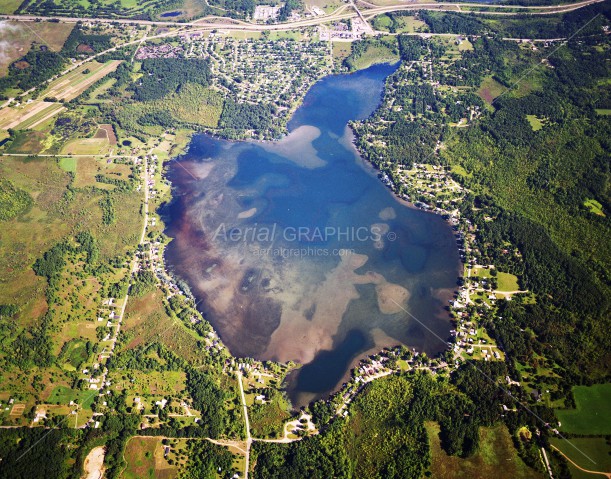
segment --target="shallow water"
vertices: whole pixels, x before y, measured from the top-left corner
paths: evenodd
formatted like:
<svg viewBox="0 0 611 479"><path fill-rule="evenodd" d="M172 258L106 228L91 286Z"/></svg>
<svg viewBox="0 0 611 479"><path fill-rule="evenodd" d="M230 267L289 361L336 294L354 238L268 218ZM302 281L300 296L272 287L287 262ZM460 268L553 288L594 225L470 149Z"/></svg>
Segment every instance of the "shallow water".
<svg viewBox="0 0 611 479"><path fill-rule="evenodd" d="M445 306L454 288L459 270L459 258L451 228L438 216L410 208L396 200L354 150L348 120L366 118L378 105L386 77L395 69L391 65L379 65L354 74L329 77L315 84L289 124L290 135L278 143L230 142L203 135L195 136L186 155L170 164L169 177L173 184L174 199L164 212L168 235L174 238L165 255L170 268L189 283L202 311L234 355L302 363L306 365L289 380L289 391L294 404L302 405L335 389L360 357L383 347L402 344L433 354L446 347L438 337L447 338L450 326Z"/></svg>

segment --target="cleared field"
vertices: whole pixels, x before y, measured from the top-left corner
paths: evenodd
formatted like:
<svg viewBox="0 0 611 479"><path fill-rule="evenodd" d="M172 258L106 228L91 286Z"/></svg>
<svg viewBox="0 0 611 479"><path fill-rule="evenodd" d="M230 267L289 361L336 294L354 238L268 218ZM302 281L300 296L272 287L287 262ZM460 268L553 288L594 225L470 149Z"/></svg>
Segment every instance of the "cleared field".
<svg viewBox="0 0 611 479"><path fill-rule="evenodd" d="M76 159L76 177L73 184L77 187L96 186L97 188L114 189L113 185L97 182L95 178L97 174L111 174L118 179L126 180L131 172L130 166L123 164L108 163L106 159L90 157L80 157Z"/></svg>
<svg viewBox="0 0 611 479"><path fill-rule="evenodd" d="M527 120L531 126L532 130L535 131L542 129L545 124L545 119L540 118L535 115L526 115Z"/></svg>
<svg viewBox="0 0 611 479"><path fill-rule="evenodd" d="M529 467L520 459L514 446L510 435L506 427L502 425L489 428L480 428L480 438L479 451L472 456L464 459L454 456L449 456L441 447L439 435L440 428L438 424L433 422L426 422L425 426L428 434L432 452L431 467L432 477L436 479L454 479L458 478L473 479L515 479L520 478L529 479L542 478L543 476Z"/></svg>
<svg viewBox="0 0 611 479"><path fill-rule="evenodd" d="M108 152L109 143L107 138L97 138L86 138L71 140L62 148L61 154L86 155L93 155L104 154Z"/></svg>
<svg viewBox="0 0 611 479"><path fill-rule="evenodd" d="M27 26L23 23L12 21L0 22L3 26L0 30L0 43L3 47L3 55L0 55L0 76L4 76L7 73L9 65L27 54L31 46L32 42L45 43L51 51L59 51L75 25L64 23L40 22L28 22ZM21 0L3 0L0 4L0 13L9 14L22 3Z"/></svg>
<svg viewBox="0 0 611 479"><path fill-rule="evenodd" d="M590 386L575 386L573 389L576 405L576 409L568 410L556 410L556 414L561 424L560 430L566 432L577 434L600 435L611 434L611 383L607 383Z"/></svg>
<svg viewBox="0 0 611 479"><path fill-rule="evenodd" d="M56 386L47 399L48 404L69 404L71 400L76 402L86 409L90 409L96 397L96 394L89 391L74 390L64 386Z"/></svg>
<svg viewBox="0 0 611 479"><path fill-rule="evenodd" d="M177 476L178 472L177 468L169 464L164 457L164 448L161 442L161 438L132 437L126 445L124 456L127 463L127 466L122 475L124 479L158 478L165 479L171 479Z"/></svg>
<svg viewBox="0 0 611 479"><path fill-rule="evenodd" d="M498 96L505 91L505 87L491 77L487 77L482 83L477 93L483 100L490 104Z"/></svg>

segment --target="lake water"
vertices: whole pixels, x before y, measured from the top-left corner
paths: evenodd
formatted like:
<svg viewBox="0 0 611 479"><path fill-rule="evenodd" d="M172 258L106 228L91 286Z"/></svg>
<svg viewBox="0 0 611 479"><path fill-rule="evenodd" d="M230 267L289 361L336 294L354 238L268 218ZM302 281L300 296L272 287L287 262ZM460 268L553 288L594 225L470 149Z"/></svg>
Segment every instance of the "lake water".
<svg viewBox="0 0 611 479"><path fill-rule="evenodd" d="M444 339L449 336L450 323L446 307L459 275L459 256L452 231L441 217L408 207L397 200L356 153L347 121L366 118L378 106L386 77L397 67L382 64L354 74L328 77L313 86L289 124L289 136L277 143L232 142L195 135L187 153L168 167L174 198L163 212L168 234L174 239L166 250L166 261L172 271L190 285L202 311L234 355L264 360L295 361L305 366L289 378L288 389L293 403L298 406L325 395L339 386L352 366L365 355L401 343L433 355L445 346L428 328Z"/></svg>
<svg viewBox="0 0 611 479"><path fill-rule="evenodd" d="M161 14L160 17L164 18L175 17L179 16L184 12L180 11L172 11L170 12L166 12Z"/></svg>

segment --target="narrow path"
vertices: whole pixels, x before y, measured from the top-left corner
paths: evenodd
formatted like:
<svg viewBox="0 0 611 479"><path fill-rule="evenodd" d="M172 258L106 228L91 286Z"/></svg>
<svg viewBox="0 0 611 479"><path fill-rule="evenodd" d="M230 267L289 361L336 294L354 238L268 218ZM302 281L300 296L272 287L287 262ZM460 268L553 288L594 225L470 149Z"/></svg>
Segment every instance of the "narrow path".
<svg viewBox="0 0 611 479"><path fill-rule="evenodd" d="M242 375L240 371L237 372L237 377L240 391L243 410L245 422L246 434L245 466L244 477L246 479L248 479L249 465L249 461L250 449L253 440L250 433L250 427L247 408L245 395L243 387L242 379Z"/></svg>

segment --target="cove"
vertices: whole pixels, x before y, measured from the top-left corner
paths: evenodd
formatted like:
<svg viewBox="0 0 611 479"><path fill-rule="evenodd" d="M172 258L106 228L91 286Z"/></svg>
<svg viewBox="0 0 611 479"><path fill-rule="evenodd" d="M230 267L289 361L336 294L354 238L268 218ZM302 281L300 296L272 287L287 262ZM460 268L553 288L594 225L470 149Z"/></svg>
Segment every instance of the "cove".
<svg viewBox="0 0 611 479"><path fill-rule="evenodd" d="M299 362L304 366L289 377L287 388L293 405L302 405L326 395L340 386L351 368L366 355L400 344L434 355L446 347L442 340L449 336L450 324L446 306L455 288L460 269L458 252L451 227L440 217L411 207L397 200L356 152L348 121L367 118L379 104L385 80L397 66L378 65L356 73L326 77L313 86L290 121L288 136L277 142L229 142L202 134L194 136L187 152L168 165L168 177L172 183L173 199L162 211L167 233L173 239L165 251L167 268L189 285L201 311L236 357Z"/></svg>

